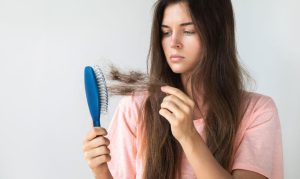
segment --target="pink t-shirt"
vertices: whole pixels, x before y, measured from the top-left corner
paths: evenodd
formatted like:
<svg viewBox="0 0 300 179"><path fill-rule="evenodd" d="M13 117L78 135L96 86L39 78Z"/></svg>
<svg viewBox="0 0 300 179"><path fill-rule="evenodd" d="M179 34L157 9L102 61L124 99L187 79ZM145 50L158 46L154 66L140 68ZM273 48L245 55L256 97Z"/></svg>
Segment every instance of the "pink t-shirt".
<svg viewBox="0 0 300 179"><path fill-rule="evenodd" d="M255 93L249 93L251 100L249 105L238 130L236 140L234 146L234 161L232 170L239 169L249 170L263 175L271 179L283 179L283 166L282 147L280 123L276 107L273 101L270 97L265 96ZM116 179L141 179L143 172L143 163L141 155L142 134L139 116L139 112L145 99L146 95L141 95L127 96L122 99L117 107L108 130L108 137L111 142L109 146L112 158L108 165L112 176ZM191 179L196 178L192 169L184 153L181 165L181 179ZM204 120L201 118L194 120L195 127L201 136L204 137Z"/></svg>

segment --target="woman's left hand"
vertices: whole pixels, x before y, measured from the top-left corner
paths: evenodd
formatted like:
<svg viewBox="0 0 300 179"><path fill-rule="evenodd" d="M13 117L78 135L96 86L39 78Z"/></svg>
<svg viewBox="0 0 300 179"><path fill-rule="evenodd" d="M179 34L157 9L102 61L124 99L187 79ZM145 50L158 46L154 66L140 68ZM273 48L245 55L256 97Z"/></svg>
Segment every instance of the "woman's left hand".
<svg viewBox="0 0 300 179"><path fill-rule="evenodd" d="M161 108L159 112L159 114L163 116L170 123L173 136L181 143L190 137L194 136L197 132L194 126L193 119L193 113L195 104L185 93L178 89L173 87L168 86L164 86L160 88L164 92L168 94L163 100L161 104Z"/></svg>

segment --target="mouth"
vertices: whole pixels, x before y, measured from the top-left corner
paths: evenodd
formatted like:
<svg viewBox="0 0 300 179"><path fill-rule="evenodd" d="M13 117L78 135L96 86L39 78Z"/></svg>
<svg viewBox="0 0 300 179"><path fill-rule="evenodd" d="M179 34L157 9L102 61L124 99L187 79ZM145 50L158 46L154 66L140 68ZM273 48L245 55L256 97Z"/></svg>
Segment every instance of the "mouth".
<svg viewBox="0 0 300 179"><path fill-rule="evenodd" d="M183 56L177 55L171 55L170 57L170 61L173 62L179 62L183 60L185 58Z"/></svg>

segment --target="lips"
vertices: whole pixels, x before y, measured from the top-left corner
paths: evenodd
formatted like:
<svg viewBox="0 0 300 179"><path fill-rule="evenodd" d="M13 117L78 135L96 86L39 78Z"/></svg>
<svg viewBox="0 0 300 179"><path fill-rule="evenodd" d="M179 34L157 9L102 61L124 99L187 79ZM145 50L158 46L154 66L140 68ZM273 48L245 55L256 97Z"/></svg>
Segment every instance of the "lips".
<svg viewBox="0 0 300 179"><path fill-rule="evenodd" d="M179 62L183 60L185 58L183 56L177 55L171 55L170 57L170 61L173 62Z"/></svg>

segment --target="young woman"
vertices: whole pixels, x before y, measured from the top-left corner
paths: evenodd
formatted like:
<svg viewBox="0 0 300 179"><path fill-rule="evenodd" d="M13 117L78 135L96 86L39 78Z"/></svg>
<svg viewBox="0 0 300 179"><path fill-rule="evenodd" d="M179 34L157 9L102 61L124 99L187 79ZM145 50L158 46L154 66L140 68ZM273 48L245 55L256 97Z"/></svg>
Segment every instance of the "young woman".
<svg viewBox="0 0 300 179"><path fill-rule="evenodd" d="M282 148L280 126L276 106L270 97L246 91L243 85L244 73L237 60L234 27L234 18L231 0L158 0L155 7L151 36L151 43L149 56L150 64L149 78L151 82L157 80L166 85L158 88L151 84L146 92L138 92L123 98L117 108L107 133L104 128L93 128L85 138L83 150L86 159L96 178L115 178L119 179L131 178L161 179L186 178L213 179L228 178L259 179L267 178L278 179L283 178L282 153Z"/></svg>

